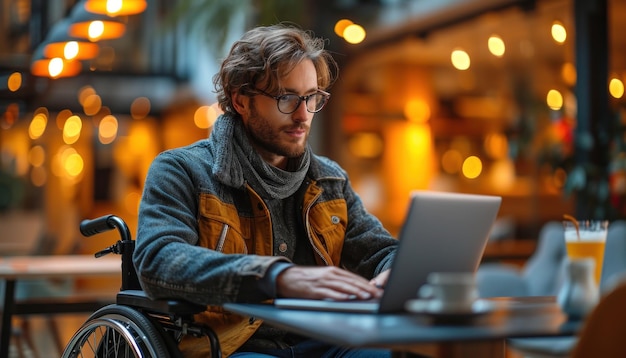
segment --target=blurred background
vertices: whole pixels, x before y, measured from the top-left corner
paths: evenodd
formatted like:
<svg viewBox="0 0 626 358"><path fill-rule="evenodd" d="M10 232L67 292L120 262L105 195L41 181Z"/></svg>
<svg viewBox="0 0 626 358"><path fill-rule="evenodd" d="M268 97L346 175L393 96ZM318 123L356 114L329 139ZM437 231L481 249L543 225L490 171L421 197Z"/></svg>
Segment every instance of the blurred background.
<svg viewBox="0 0 626 358"><path fill-rule="evenodd" d="M157 153L208 137L218 113L212 79L231 43L251 27L290 21L323 37L341 69L328 106L316 116L310 142L314 150L344 165L366 205L394 235L398 233L411 190L421 189L499 195L504 198L491 241L513 243L502 246L488 246L485 255L494 260L514 258L521 265L533 253L541 227L568 214L582 218L626 219L626 148L624 127L626 64L626 2L622 0L179 0L0 0L0 255L91 254L117 241L115 231L87 240L78 232L79 221L111 213L123 218L135 234L138 206L147 169ZM120 280L91 279L72 282L78 292L106 290L113 297ZM59 324L70 336L86 317L80 315L73 324L63 321ZM43 332L51 331L41 322ZM69 336L56 340L63 344Z"/></svg>
<svg viewBox="0 0 626 358"><path fill-rule="evenodd" d="M324 37L341 69L328 106L316 116L311 142L314 150L343 164L367 206L394 234L400 229L410 190L423 189L501 195L503 203L495 236L533 239L544 222L561 218L563 214L614 219L625 217L626 171L623 125L624 110L623 83L626 77L626 2L619 0L381 0L292 1L237 0L118 0L121 10L106 9L106 1L36 0L0 0L0 233L4 253L92 253L104 244L81 238L77 228L81 219L112 213L125 218L135 233L137 209L147 168L158 152L206 138L218 113L211 79L233 40L252 26L289 21ZM96 19L103 33L88 27Z"/></svg>

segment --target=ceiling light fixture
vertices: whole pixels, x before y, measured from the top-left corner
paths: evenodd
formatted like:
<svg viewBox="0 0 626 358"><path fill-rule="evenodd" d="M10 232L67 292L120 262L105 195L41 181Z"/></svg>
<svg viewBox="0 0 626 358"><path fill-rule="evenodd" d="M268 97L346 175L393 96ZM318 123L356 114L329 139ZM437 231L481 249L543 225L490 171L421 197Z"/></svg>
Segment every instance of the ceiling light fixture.
<svg viewBox="0 0 626 358"><path fill-rule="evenodd" d="M141 13L147 8L147 2L144 0L87 0L85 7L88 12L113 16L120 16L133 15Z"/></svg>
<svg viewBox="0 0 626 358"><path fill-rule="evenodd" d="M54 79L64 77L70 77L78 75L82 69L82 63L77 60L67 60L61 57L47 58L44 54L44 45L42 44L35 49L31 63L31 73L36 76L53 78Z"/></svg>
<svg viewBox="0 0 626 358"><path fill-rule="evenodd" d="M59 57L68 60L85 60L97 57L99 50L99 45L86 39L78 37L73 37L68 34L71 24L69 20L64 19L53 26L43 42L43 55L48 58L52 58Z"/></svg>
<svg viewBox="0 0 626 358"><path fill-rule="evenodd" d="M103 40L115 39L123 36L126 29L126 24L119 18L113 17L106 15L92 13L86 10L86 2L79 2L72 10L69 17L71 24L68 31L69 36L87 39L93 42Z"/></svg>

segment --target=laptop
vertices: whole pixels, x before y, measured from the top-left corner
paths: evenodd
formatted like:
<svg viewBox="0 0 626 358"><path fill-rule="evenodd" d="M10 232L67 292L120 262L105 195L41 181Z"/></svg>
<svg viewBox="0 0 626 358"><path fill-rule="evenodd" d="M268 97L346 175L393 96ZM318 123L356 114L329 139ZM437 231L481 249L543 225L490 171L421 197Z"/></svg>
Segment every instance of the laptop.
<svg viewBox="0 0 626 358"><path fill-rule="evenodd" d="M425 191L412 191L405 219L398 237L399 242L395 258L392 264L389 278L382 296L379 300L361 301L357 300L339 301L290 298L278 298L274 300L274 305L281 308L307 310L324 310L354 312L368 312L391 313L405 311L404 303L417 297L419 288L425 283L429 272L476 272L501 204L501 197L497 196Z"/></svg>

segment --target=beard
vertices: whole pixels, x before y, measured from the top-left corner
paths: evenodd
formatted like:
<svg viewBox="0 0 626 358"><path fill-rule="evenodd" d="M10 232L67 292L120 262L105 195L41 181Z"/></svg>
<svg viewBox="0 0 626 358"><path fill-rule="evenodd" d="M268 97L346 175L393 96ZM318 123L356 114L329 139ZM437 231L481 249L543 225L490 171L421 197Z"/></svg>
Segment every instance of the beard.
<svg viewBox="0 0 626 358"><path fill-rule="evenodd" d="M309 130L305 124L293 122L290 126L273 126L269 120L263 116L259 114L253 100L250 103L250 111L248 120L244 122L244 128L253 146L267 152L272 154L289 158L296 158L301 156L305 151L308 140ZM294 139L293 140L281 139L281 133L283 130L296 129L306 129L307 131L303 141Z"/></svg>

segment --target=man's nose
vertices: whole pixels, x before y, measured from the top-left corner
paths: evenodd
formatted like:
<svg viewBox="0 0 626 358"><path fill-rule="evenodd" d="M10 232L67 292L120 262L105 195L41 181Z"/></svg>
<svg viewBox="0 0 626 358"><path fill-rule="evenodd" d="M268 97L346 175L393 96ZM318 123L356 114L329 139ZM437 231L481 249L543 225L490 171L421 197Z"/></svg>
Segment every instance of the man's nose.
<svg viewBox="0 0 626 358"><path fill-rule="evenodd" d="M308 119L313 114L307 111L307 106L306 101L302 100L296 109L292 114L292 120L300 122L304 122L308 120Z"/></svg>

